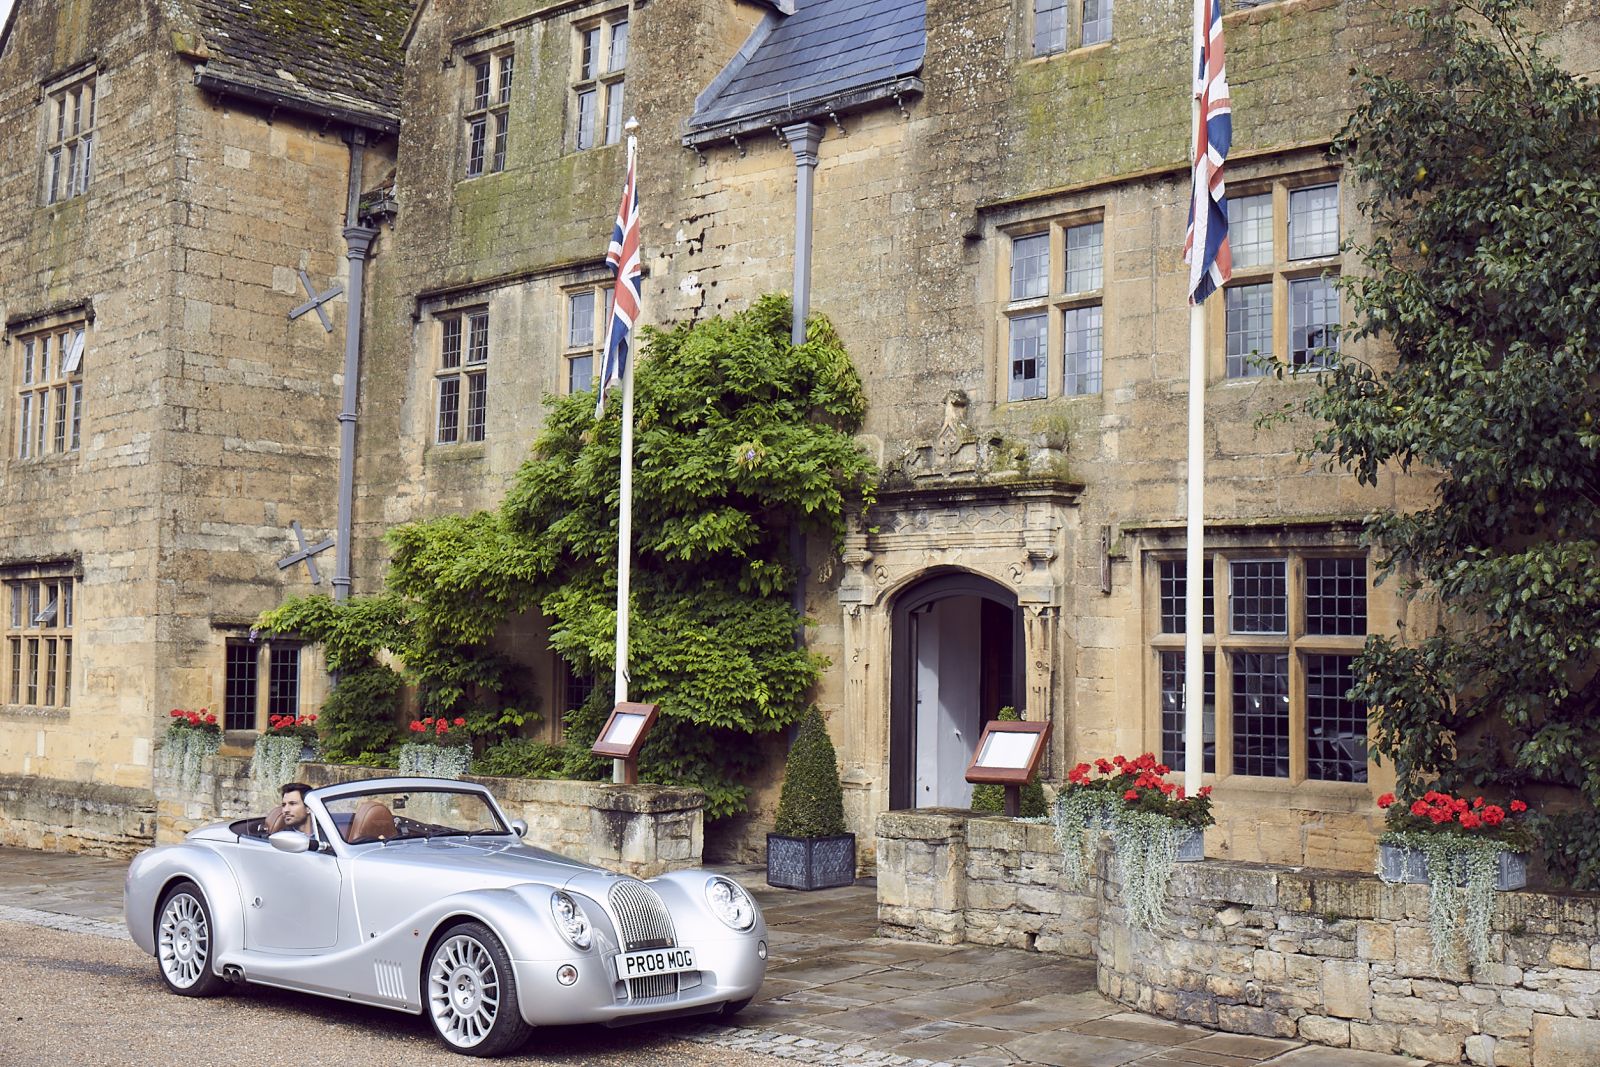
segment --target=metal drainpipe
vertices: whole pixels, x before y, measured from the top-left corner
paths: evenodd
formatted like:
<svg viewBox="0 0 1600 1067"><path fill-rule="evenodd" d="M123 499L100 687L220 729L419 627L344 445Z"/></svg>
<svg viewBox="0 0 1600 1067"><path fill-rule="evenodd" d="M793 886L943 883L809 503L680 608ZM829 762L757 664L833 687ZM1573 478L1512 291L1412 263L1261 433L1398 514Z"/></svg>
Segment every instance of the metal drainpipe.
<svg viewBox="0 0 1600 1067"><path fill-rule="evenodd" d="M796 159L796 203L791 341L797 346L805 342L810 293L815 169L818 162L818 148L825 131L820 124L808 122L784 127L782 132ZM797 522L790 527L789 543L792 564L796 577L793 599L794 610L801 616L805 615L806 549L805 538ZM804 645L804 625L796 628L795 642L797 647Z"/></svg>
<svg viewBox="0 0 1600 1067"><path fill-rule="evenodd" d="M356 129L346 136L350 153L350 163L346 223L342 233L347 245L348 275L346 333L340 425L338 512L336 539L336 572L332 582L335 601L347 600L351 589L354 473L361 345L364 268L372 243L378 234L376 229L360 225L359 202L365 133Z"/></svg>

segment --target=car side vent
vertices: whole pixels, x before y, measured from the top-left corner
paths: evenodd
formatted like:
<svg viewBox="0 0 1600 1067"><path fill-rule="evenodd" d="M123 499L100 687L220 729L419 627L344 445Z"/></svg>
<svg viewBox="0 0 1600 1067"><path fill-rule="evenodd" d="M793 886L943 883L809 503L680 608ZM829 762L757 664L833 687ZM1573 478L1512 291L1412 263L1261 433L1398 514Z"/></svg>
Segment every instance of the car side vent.
<svg viewBox="0 0 1600 1067"><path fill-rule="evenodd" d="M676 946L675 932L669 913L657 893L642 882L631 879L618 881L610 893L610 904L619 922L619 934L627 951Z"/></svg>
<svg viewBox="0 0 1600 1067"><path fill-rule="evenodd" d="M402 1001L405 997L402 967L398 963L385 961L375 961L374 965L376 988L378 995Z"/></svg>

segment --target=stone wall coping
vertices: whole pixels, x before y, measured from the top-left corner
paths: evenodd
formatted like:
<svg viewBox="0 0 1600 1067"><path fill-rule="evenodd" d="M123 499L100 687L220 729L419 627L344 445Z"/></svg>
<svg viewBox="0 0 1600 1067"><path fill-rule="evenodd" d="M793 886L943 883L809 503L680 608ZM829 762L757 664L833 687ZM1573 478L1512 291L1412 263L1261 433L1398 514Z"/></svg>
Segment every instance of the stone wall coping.
<svg viewBox="0 0 1600 1067"><path fill-rule="evenodd" d="M461 780L486 787L502 803L536 802L542 799L559 800L610 811L650 814L704 809L705 794L692 788L647 784L628 785L573 779L531 779L490 776L463 776ZM393 776L398 772L391 769L315 762L300 763L301 780L312 787Z"/></svg>
<svg viewBox="0 0 1600 1067"><path fill-rule="evenodd" d="M153 796L151 790L94 782L74 782L28 775L0 774L0 792L15 792L22 795L49 795L61 799L69 799L97 806L144 811L152 810Z"/></svg>

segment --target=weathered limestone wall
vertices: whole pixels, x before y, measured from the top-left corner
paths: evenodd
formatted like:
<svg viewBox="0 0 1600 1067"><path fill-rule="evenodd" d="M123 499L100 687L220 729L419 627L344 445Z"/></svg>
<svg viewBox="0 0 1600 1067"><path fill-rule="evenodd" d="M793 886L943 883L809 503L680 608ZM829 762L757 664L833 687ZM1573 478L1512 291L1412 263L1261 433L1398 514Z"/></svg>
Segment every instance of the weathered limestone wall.
<svg viewBox="0 0 1600 1067"><path fill-rule="evenodd" d="M71 707L40 707L0 701L0 773L61 781L61 797L75 797L82 783L148 789L152 751L149 715L155 679L154 649L160 607L154 546L160 541L163 512L155 440L162 404L163 339L170 317L175 118L180 73L154 7L125 0L65 0L61 3L21 5L12 15L12 31L0 62L0 249L0 317L8 326L0 369L6 431L0 439L0 565L66 564L78 572ZM80 449L19 458L16 399L22 371L19 343L11 336L40 326L86 320ZM47 132L41 86L92 61L96 72L93 166L86 194L45 204Z"/></svg>
<svg viewBox="0 0 1600 1067"><path fill-rule="evenodd" d="M464 780L487 786L510 817L524 819L529 826L526 842L611 869L648 877L670 870L698 866L702 860L704 795L693 789L647 785L625 786L594 782L470 777ZM249 775L249 760L218 755L205 759L197 788L181 788L168 772L160 775L156 788L155 844L174 843L195 827L216 821L263 813L277 802L277 788L262 790ZM393 771L316 763L301 763L295 779L314 787L391 776ZM4 800L4 785L0 782L0 800Z"/></svg>
<svg viewBox="0 0 1600 1067"><path fill-rule="evenodd" d="M128 857L153 843L156 826L155 802L151 791L91 782L71 782L28 775L0 774L0 845L45 850Z"/></svg>
<svg viewBox="0 0 1600 1067"><path fill-rule="evenodd" d="M1491 929L1491 958L1473 967L1435 963L1427 924L1428 887L1387 884L1367 875L1218 861L1178 864L1168 891L1169 923L1156 932L1130 929L1109 844L1103 844L1082 891L1062 888L1059 857L1050 827L950 811L888 813L878 819L880 929L886 936L1004 945L1096 959L1100 991L1141 1011L1239 1033L1293 1037L1341 1048L1408 1054L1437 1062L1526 1067L1576 1067L1600 1062L1600 894L1500 893Z"/></svg>

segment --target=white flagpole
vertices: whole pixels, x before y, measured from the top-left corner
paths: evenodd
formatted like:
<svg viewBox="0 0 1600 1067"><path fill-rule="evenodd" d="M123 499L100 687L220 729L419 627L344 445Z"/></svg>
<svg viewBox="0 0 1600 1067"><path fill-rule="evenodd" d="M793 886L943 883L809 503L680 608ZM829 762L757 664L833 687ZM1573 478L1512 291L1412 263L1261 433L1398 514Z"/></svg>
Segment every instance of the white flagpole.
<svg viewBox="0 0 1600 1067"><path fill-rule="evenodd" d="M627 357L623 372L622 434L620 456L620 492L618 534L617 611L614 701L620 703L628 701L629 627L630 601L634 398L633 389L635 354L632 342L634 327L630 326L627 342ZM626 760L613 759L613 783L623 783L626 778ZM637 183L637 171L635 167L636 139L630 132L628 143L628 165ZM637 121L629 119L629 129L637 129ZM622 285L620 269L617 284Z"/></svg>
<svg viewBox="0 0 1600 1067"><path fill-rule="evenodd" d="M1204 566L1203 546L1204 468L1205 334L1203 304L1195 303L1190 305L1190 332L1187 461L1186 574L1184 712L1184 792L1192 798L1201 788L1203 764L1203 672L1202 653ZM1190 160L1192 167L1198 151L1201 112L1199 96L1192 99ZM1191 172L1191 200L1197 227L1207 206ZM1195 40L1206 30L1206 0L1194 0ZM1191 254L1203 257L1204 249L1197 240Z"/></svg>

